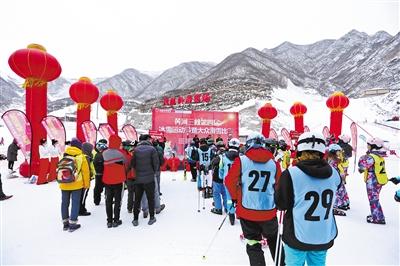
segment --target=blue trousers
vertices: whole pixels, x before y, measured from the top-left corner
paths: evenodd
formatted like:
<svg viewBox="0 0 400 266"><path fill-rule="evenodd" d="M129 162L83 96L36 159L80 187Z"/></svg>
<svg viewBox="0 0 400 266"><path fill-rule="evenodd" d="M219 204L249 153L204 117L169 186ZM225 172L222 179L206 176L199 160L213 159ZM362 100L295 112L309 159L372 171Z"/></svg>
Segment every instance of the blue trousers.
<svg viewBox="0 0 400 266"><path fill-rule="evenodd" d="M304 251L292 248L287 245L284 246L285 252L285 263L286 265L295 266L304 266L306 261L308 266L315 266L326 265L326 260L327 250L315 251Z"/></svg>
<svg viewBox="0 0 400 266"><path fill-rule="evenodd" d="M227 210L227 199L226 195L225 188L224 184L222 183L213 182L213 198L215 210L216 209L222 210L222 205L221 198L222 196L223 206L224 204L224 209Z"/></svg>
<svg viewBox="0 0 400 266"><path fill-rule="evenodd" d="M61 211L62 219L65 220L69 219L72 221L77 221L80 207L80 201L82 188L77 190L61 190L62 197L61 206ZM69 207L71 200L72 201L71 212L69 216Z"/></svg>
<svg viewBox="0 0 400 266"><path fill-rule="evenodd" d="M224 187L226 195L227 203L227 209L229 214L234 214L236 209L233 206L232 199L227 188L226 187L225 185Z"/></svg>

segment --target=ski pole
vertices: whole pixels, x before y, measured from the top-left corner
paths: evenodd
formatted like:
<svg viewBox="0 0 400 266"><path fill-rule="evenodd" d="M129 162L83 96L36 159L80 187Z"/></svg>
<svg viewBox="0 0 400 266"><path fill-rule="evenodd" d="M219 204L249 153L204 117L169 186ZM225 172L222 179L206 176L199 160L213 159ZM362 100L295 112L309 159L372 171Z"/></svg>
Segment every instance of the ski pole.
<svg viewBox="0 0 400 266"><path fill-rule="evenodd" d="M203 185L204 190L203 199L203 210L205 210L205 202L207 190L207 182L206 177L204 172L203 178L203 182L204 186Z"/></svg>
<svg viewBox="0 0 400 266"><path fill-rule="evenodd" d="M221 223L213 237L205 252L203 254L202 259L204 260L206 259L206 255L211 247L216 238L216 237L218 234L218 233L222 227L225 222L225 221L229 214L229 210L223 219ZM233 203L231 207L230 209L232 209L233 205Z"/></svg>
<svg viewBox="0 0 400 266"><path fill-rule="evenodd" d="M278 211L280 212L278 226L277 240L275 254L275 266L279 266L281 264L280 261L281 261L282 245L283 225L283 221L284 211Z"/></svg>

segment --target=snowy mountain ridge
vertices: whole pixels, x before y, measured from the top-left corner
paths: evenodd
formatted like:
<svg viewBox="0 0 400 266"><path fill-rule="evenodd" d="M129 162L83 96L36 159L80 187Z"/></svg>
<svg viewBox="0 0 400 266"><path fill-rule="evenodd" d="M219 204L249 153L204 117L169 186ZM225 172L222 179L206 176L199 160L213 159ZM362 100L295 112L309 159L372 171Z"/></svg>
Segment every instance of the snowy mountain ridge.
<svg viewBox="0 0 400 266"><path fill-rule="evenodd" d="M265 97L272 88L286 88L289 80L298 87L315 89L322 95L328 95L335 90L340 90L350 97L359 97L365 89L380 87L395 91L400 89L400 33L393 36L383 31L378 32L371 36L362 32L353 30L336 40L328 39L305 45L299 45L288 42L284 42L276 48L259 50L251 48L228 56L218 64L199 62L187 62L166 70L155 77L134 69L127 69L120 73L109 78L93 79L94 83L98 85L102 93L111 88L115 89L125 99L140 101L149 101L144 103L142 109L148 109L150 105L159 104L163 96L185 95L195 91L201 92L205 91L212 92L213 102L221 95L229 95L233 97L221 97L222 102L228 99L230 104L237 105L250 98ZM49 83L49 106L53 105L52 101L64 98L62 102L69 101L68 87L75 81L61 77L55 81ZM6 83L23 83L3 76L6 82L1 83L1 90L14 89ZM18 88L17 92L22 95L24 90Z"/></svg>

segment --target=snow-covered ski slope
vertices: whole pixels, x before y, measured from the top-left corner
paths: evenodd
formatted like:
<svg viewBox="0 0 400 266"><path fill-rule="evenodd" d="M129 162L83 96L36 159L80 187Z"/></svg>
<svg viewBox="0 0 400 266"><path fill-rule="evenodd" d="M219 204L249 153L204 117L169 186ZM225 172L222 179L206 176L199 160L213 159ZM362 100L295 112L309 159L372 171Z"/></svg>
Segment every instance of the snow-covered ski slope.
<svg viewBox="0 0 400 266"><path fill-rule="evenodd" d="M131 225L132 215L127 213L125 193L121 210L122 225L117 228L107 229L104 197L100 206L93 205L93 182L87 201L87 208L93 215L79 218L82 228L73 233L62 231L61 215L60 211L61 195L57 182L39 186L27 184L24 178L6 179L7 161L1 161L0 167L5 194L14 194L13 198L0 203L0 265L30 264L45 265L53 264L128 265L248 265L248 259L244 245L239 238L241 231L239 223L232 226L226 220L204 260L203 255L224 217L210 213L212 199L205 200L205 210L197 211L198 194L194 183L190 182L190 172L187 181L183 181L183 172L162 172L161 179L162 202L166 204L165 210L156 216L157 222L151 226L140 216L138 228ZM387 224L383 225L368 224L365 220L370 210L362 175L357 172L353 173L353 157L350 161L350 173L347 184L351 205L346 217L336 217L339 233L334 246L328 251L327 264L332 265L400 265L399 252L399 204L393 200L394 192L400 187L390 183L383 187L380 198ZM289 114L289 108L294 101L300 100L309 108L304 121L311 129L321 132L323 126L329 125L329 113L325 105L326 99L311 92L305 94L289 87L288 90L275 90L272 105ZM352 100L345 113L369 132L390 142L390 147L400 153L399 136L397 131L375 125L374 121L381 118L368 103L379 101L379 96L375 98ZM391 176L400 175L400 160L394 156L388 156L386 160L387 173ZM0 146L0 152L5 153L11 138L6 127L0 127L0 135L5 137L6 146ZM292 116L279 113L279 117L289 129L293 126ZM359 139L358 157L366 152L366 144ZM343 132L349 134L350 121L343 117ZM68 138L74 135L74 127L72 123L66 125ZM269 252L265 250L266 264L273 264ZM20 157L16 167L24 160ZM368 136L359 129L359 133ZM258 119L255 113L254 120Z"/></svg>

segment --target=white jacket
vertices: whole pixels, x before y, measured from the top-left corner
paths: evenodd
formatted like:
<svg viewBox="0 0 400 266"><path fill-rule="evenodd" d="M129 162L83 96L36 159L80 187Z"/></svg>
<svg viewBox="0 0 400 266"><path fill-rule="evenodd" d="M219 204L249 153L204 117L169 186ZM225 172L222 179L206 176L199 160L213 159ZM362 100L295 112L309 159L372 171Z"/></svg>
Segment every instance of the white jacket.
<svg viewBox="0 0 400 266"><path fill-rule="evenodd" d="M48 146L39 145L39 153L40 159L45 159L45 158L49 159L50 158L50 154Z"/></svg>

